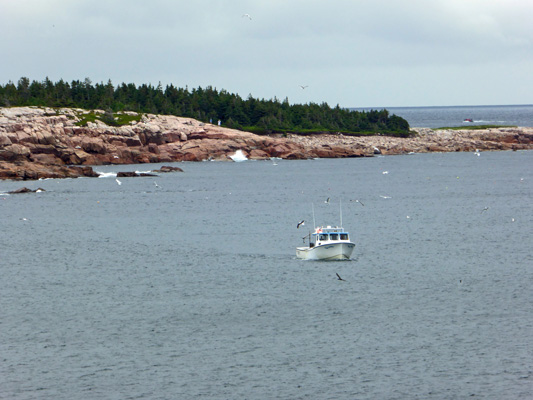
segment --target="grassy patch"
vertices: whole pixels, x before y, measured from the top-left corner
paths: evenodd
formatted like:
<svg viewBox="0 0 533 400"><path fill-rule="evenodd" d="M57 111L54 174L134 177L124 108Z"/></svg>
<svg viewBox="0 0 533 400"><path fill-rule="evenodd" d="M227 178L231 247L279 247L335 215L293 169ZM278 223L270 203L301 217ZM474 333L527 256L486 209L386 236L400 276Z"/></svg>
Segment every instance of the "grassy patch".
<svg viewBox="0 0 533 400"><path fill-rule="evenodd" d="M142 114L129 115L121 112L115 113L108 112L104 113L94 112L96 111L91 111L87 113L81 113L77 116L81 119L75 124L78 126L86 126L90 122L94 123L98 120L110 126L118 126L129 125L133 121L139 122L142 118Z"/></svg>

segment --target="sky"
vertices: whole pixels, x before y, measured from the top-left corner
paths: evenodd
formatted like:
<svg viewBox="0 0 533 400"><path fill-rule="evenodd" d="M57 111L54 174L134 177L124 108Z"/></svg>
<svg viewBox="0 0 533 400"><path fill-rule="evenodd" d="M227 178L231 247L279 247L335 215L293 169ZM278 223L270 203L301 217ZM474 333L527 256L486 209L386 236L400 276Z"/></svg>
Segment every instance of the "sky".
<svg viewBox="0 0 533 400"><path fill-rule="evenodd" d="M16 82L22 77L42 81L47 77L55 82L90 79L94 83L101 82L146 84L194 88L211 86L244 97L288 99L290 103L327 103L331 106L352 107L386 107L533 104L533 0L525 0L185 0L0 0L0 83Z"/></svg>

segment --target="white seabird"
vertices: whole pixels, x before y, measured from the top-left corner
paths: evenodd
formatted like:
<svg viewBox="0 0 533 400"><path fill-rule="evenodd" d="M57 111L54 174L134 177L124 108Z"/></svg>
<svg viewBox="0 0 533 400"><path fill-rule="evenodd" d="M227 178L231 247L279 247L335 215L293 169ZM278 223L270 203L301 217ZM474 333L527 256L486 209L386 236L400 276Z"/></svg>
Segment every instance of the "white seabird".
<svg viewBox="0 0 533 400"><path fill-rule="evenodd" d="M121 185L123 183L119 180L118 179L117 177L116 179L115 179L118 185Z"/></svg>
<svg viewBox="0 0 533 400"><path fill-rule="evenodd" d="M307 88L309 86L307 85L299 85L299 87L303 90Z"/></svg>
<svg viewBox="0 0 533 400"><path fill-rule="evenodd" d="M245 17L249 19L250 20L252 20L251 16L249 16L251 15L246 13L242 15L243 19Z"/></svg>
<svg viewBox="0 0 533 400"><path fill-rule="evenodd" d="M301 226L305 225L305 221L304 220L300 221L297 225L297 229Z"/></svg>

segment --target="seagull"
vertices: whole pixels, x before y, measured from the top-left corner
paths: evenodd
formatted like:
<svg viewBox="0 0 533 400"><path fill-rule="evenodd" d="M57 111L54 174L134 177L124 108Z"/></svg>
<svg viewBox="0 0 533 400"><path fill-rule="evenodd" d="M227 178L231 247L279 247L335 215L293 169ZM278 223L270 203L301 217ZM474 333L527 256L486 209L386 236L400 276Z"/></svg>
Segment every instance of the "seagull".
<svg viewBox="0 0 533 400"><path fill-rule="evenodd" d="M249 19L249 20L253 20L252 19L250 15L246 13L247 14L243 14L242 17L245 17Z"/></svg>
<svg viewBox="0 0 533 400"><path fill-rule="evenodd" d="M329 204L330 200L330 197L328 197L325 201L326 204Z"/></svg>
<svg viewBox="0 0 533 400"><path fill-rule="evenodd" d="M385 199L389 199L392 197L388 196L380 195L381 198Z"/></svg>
<svg viewBox="0 0 533 400"><path fill-rule="evenodd" d="M154 180L154 184L156 188L160 188L160 187Z"/></svg>
<svg viewBox="0 0 533 400"><path fill-rule="evenodd" d="M486 212L489 208L489 207L485 207L481 212L482 214L485 210Z"/></svg>
<svg viewBox="0 0 533 400"><path fill-rule="evenodd" d="M299 85L299 87L303 90L304 90L309 86L307 85Z"/></svg>
<svg viewBox="0 0 533 400"><path fill-rule="evenodd" d="M305 221L303 220L301 221L297 224L297 229L299 229L299 227L305 225Z"/></svg>
<svg viewBox="0 0 533 400"><path fill-rule="evenodd" d="M356 202L362 205L363 206L365 205L357 199L358 200L350 200Z"/></svg>
<svg viewBox="0 0 533 400"><path fill-rule="evenodd" d="M338 280L342 281L346 281L343 279L342 279L338 273L336 273Z"/></svg>
<svg viewBox="0 0 533 400"><path fill-rule="evenodd" d="M118 185L121 185L123 183L117 179L119 178L115 179Z"/></svg>
<svg viewBox="0 0 533 400"><path fill-rule="evenodd" d="M383 175L390 173L387 171L383 171L382 174L385 174Z"/></svg>

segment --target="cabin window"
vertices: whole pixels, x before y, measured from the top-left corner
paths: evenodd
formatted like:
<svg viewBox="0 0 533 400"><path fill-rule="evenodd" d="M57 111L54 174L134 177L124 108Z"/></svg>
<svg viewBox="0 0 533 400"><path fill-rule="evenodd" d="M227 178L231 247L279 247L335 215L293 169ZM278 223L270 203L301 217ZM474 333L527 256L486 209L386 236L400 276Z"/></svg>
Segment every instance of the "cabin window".
<svg viewBox="0 0 533 400"><path fill-rule="evenodd" d="M319 236L319 240L324 241L328 240L328 234L320 234Z"/></svg>
<svg viewBox="0 0 533 400"><path fill-rule="evenodd" d="M336 234L330 234L331 241L332 240L338 240L338 234L334 233Z"/></svg>
<svg viewBox="0 0 533 400"><path fill-rule="evenodd" d="M340 235L340 239L343 240L349 240L348 238L348 234L346 233L341 233Z"/></svg>

